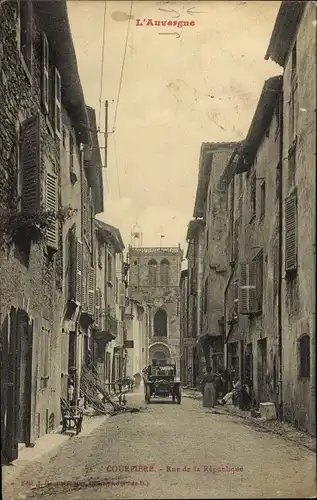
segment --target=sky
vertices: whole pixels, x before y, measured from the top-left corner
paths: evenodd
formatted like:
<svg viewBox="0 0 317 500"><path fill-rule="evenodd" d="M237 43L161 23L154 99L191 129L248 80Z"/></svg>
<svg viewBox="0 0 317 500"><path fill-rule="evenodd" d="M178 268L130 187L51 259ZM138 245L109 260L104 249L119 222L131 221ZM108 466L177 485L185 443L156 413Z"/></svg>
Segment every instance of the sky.
<svg viewBox="0 0 317 500"><path fill-rule="evenodd" d="M131 18L129 23L131 1L106 1L105 43L102 51L104 10L105 2L96 0L69 0L68 5L69 19L86 103L95 109L101 133L105 130L104 101L109 100L108 134L108 168L103 170L105 211L97 217L119 228L126 247L131 243L131 232L136 230L142 233L142 246L172 246L180 244L185 251L187 225L192 218L197 185L200 148L202 142L233 141L243 140L247 132L265 80L282 72L278 66L264 58L279 7L280 1L251 1L245 2L204 0L200 1L133 1ZM195 21L193 26L156 26L146 25L148 19L155 21ZM123 67L121 90L119 90L122 67ZM128 35L126 54L124 59L127 31ZM103 86L100 106L101 81ZM105 144L100 134L100 145ZM102 73L102 53L104 60Z"/></svg>

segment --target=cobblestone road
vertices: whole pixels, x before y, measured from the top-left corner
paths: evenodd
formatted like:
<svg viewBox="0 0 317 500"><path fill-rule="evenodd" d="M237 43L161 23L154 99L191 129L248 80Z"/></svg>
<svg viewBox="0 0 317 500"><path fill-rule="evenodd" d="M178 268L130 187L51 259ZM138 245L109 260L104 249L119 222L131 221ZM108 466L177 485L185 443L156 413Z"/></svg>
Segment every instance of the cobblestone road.
<svg viewBox="0 0 317 500"><path fill-rule="evenodd" d="M279 437L263 433L244 425L235 417L216 413L200 406L202 402L184 397L181 405L152 403L140 413L121 415L108 419L89 436L80 435L66 441L59 450L47 456L39 463L31 463L16 481L10 494L4 490L4 498L36 500L43 499L67 500L88 499L97 500L123 498L131 499L210 498L290 498L315 496L315 454L306 449L297 447ZM141 403L142 395L132 395L128 402Z"/></svg>

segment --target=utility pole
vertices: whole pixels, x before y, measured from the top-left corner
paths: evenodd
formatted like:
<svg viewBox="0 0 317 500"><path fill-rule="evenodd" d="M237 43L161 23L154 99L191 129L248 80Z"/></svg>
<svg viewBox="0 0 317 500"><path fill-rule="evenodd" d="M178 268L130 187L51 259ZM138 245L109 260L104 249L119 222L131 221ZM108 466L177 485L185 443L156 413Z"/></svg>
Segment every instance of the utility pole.
<svg viewBox="0 0 317 500"><path fill-rule="evenodd" d="M105 168L107 168L107 160L108 142L108 100L106 100L105 103L105 130L104 134L105 148L104 167Z"/></svg>

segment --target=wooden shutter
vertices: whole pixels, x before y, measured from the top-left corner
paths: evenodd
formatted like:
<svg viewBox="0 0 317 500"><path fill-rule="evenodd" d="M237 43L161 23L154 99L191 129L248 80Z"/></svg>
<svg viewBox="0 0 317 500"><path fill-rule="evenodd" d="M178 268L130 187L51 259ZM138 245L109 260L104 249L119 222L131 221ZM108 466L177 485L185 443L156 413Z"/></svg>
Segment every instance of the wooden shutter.
<svg viewBox="0 0 317 500"><path fill-rule="evenodd" d="M259 264L258 261L253 261L255 262L250 262L248 265L249 274L248 285L248 290L249 298L248 296L249 306L249 314L258 310L257 299L257 269Z"/></svg>
<svg viewBox="0 0 317 500"><path fill-rule="evenodd" d="M240 266L239 292L239 310L240 314L248 314L249 310L249 295L248 291L249 279L248 281L249 274L248 263L241 263Z"/></svg>
<svg viewBox="0 0 317 500"><path fill-rule="evenodd" d="M58 248L58 219L57 221L56 216L58 205L58 180L56 175L48 172L46 174L46 209L53 214L49 217L50 221L50 226L47 230L46 234L47 238L47 245L51 248L57 250Z"/></svg>
<svg viewBox="0 0 317 500"><path fill-rule="evenodd" d="M22 211L26 214L33 214L40 209L40 166L41 162L40 153L40 119L38 114L23 122L22 126L21 143L21 156L22 178Z"/></svg>
<svg viewBox="0 0 317 500"><path fill-rule="evenodd" d="M55 96L54 108L55 128L55 132L56 134L60 139L61 135L61 123L62 119L61 102L61 77L59 72L56 67L55 70L54 76L55 86L55 92L54 96Z"/></svg>
<svg viewBox="0 0 317 500"><path fill-rule="evenodd" d="M76 296L75 298L76 302L82 303L83 287L82 279L83 259L83 245L81 241L77 238L76 241Z"/></svg>
<svg viewBox="0 0 317 500"><path fill-rule="evenodd" d="M95 269L91 267L88 270L88 314L94 316L95 312L94 307L95 309Z"/></svg>
<svg viewBox="0 0 317 500"><path fill-rule="evenodd" d="M292 271L297 268L297 196L293 195L285 200L285 268L286 272Z"/></svg>
<svg viewBox="0 0 317 500"><path fill-rule="evenodd" d="M44 109L47 114L49 113L49 46L47 38L44 32L42 38L42 102Z"/></svg>

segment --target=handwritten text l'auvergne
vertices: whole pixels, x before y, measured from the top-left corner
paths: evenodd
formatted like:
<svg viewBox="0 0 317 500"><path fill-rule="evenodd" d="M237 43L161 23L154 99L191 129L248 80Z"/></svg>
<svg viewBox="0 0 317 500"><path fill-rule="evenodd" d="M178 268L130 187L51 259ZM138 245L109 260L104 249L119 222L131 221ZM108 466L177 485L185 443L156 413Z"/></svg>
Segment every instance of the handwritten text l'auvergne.
<svg viewBox="0 0 317 500"><path fill-rule="evenodd" d="M173 20L166 21L168 20L156 20L149 18L145 18L143 19L136 19L136 26L160 26L158 27L167 26L171 26L179 28L187 27L191 26L195 26L195 22L194 20L188 21Z"/></svg>

